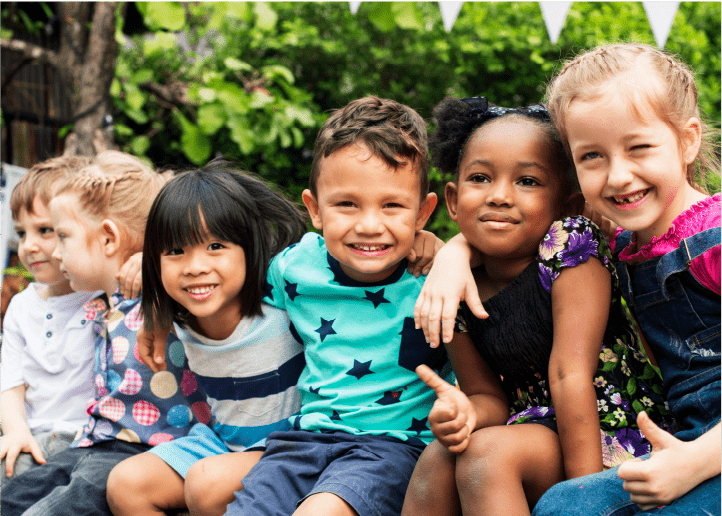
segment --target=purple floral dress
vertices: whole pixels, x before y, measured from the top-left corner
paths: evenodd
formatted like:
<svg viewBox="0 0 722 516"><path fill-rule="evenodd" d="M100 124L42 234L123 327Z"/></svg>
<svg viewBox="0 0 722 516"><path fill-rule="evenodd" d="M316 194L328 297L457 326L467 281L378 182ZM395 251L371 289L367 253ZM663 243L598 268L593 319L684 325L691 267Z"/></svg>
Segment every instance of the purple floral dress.
<svg viewBox="0 0 722 516"><path fill-rule="evenodd" d="M644 455L650 451L649 443L644 439L636 425L636 415L645 410L662 427L669 426L669 412L661 396L662 389L661 378L647 360L628 311L622 300L609 246L599 228L585 217L575 216L554 222L539 247L539 256L510 285L484 303L489 319L478 320L463 303L460 330L468 332L478 352L499 377L511 408L511 417L507 424L538 423L557 431L553 404L548 387L548 367L553 341L553 328L551 287L564 268L577 266L592 257L599 259L612 274L612 299L607 327L600 348L598 367L593 379L600 422L604 467L612 467L627 459ZM584 307L579 307L579 319L586 317Z"/></svg>

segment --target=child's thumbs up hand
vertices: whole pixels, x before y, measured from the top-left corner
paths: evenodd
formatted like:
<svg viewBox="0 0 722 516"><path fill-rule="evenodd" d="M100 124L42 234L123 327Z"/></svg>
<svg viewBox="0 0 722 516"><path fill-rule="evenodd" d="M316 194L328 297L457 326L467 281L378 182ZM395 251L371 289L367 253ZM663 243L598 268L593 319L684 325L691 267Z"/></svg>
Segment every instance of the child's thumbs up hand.
<svg viewBox="0 0 722 516"><path fill-rule="evenodd" d="M437 397L429 416L429 422L433 433L438 440L443 445L452 453L462 453L468 445L470 437L476 425L476 413L469 399L462 391L445 381L426 365L421 365L416 368L416 373L423 382L435 391Z"/></svg>
<svg viewBox="0 0 722 516"><path fill-rule="evenodd" d="M681 441L657 426L643 411L637 418L638 426L652 446L651 456L648 460L632 459L621 464L618 469L618 477L624 481L623 487L630 495L630 499L645 510L668 504L685 494L699 483L695 475L695 462L690 460L689 443Z"/></svg>

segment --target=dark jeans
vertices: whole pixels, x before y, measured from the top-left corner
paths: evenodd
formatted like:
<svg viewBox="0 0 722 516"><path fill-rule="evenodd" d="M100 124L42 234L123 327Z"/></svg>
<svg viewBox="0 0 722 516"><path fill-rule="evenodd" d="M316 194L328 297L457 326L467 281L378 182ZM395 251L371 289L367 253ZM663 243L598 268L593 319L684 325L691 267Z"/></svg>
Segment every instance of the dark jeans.
<svg viewBox="0 0 722 516"><path fill-rule="evenodd" d="M106 482L112 468L126 458L148 450L150 446L114 440L105 442L86 448L72 448L49 457L46 464L31 469L22 474L11 479L2 489L2 516L24 516L111 515L106 499Z"/></svg>

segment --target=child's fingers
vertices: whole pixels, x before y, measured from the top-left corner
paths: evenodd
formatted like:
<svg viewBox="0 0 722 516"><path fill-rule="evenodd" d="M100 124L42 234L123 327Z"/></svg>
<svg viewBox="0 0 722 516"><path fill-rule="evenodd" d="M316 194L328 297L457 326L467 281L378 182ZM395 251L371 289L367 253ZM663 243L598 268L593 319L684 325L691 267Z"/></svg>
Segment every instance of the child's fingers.
<svg viewBox="0 0 722 516"><path fill-rule="evenodd" d="M30 452L35 461L39 464L45 464L46 462L44 455L37 442L33 438L33 440L30 444Z"/></svg>
<svg viewBox="0 0 722 516"><path fill-rule="evenodd" d="M7 451L7 455L5 459L6 473L6 477L12 477L14 469L14 465L20 451L19 447L15 446L11 446Z"/></svg>
<svg viewBox="0 0 722 516"><path fill-rule="evenodd" d="M426 318L427 330L427 338L432 348L438 347L441 342L441 320L444 307L444 302L443 298L437 298L431 301L429 310Z"/></svg>
<svg viewBox="0 0 722 516"><path fill-rule="evenodd" d="M138 354L141 361L155 372L166 369L165 358L166 342L168 333L164 333L165 339L158 335L158 329L151 334L141 327L136 336L138 347Z"/></svg>
<svg viewBox="0 0 722 516"><path fill-rule="evenodd" d="M468 444L469 435L468 427L463 425L462 429L456 432L444 435L442 435L439 439L442 444L453 453L458 453L466 448L466 444ZM454 449L458 449L462 445L464 445L462 449L458 451L454 451Z"/></svg>
<svg viewBox="0 0 722 516"><path fill-rule="evenodd" d="M471 312L478 318L483 319L487 318L488 314L484 308L479 295L478 289L475 284L467 284L465 291L465 295L464 299Z"/></svg>

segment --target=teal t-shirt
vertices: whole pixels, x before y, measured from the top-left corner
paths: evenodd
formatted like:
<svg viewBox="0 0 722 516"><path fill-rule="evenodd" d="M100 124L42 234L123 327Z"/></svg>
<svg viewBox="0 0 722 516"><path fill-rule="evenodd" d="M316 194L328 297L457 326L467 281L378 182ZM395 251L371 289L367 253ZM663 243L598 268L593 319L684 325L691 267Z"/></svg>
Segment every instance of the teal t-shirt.
<svg viewBox="0 0 722 516"><path fill-rule="evenodd" d="M306 365L299 379L302 406L300 414L289 418L294 428L312 431L343 431L355 434L387 435L406 441L429 443L434 439L428 424L428 415L436 397L434 391L418 379L414 369L423 362L435 370L447 381L454 384L454 376L444 348L431 348L424 338L423 331L414 329L413 308L424 281L408 273L404 260L390 277L379 283L361 283L350 278L341 269L337 260L329 255L322 237L310 232L299 243L289 247L271 260L265 302L287 311L292 324L291 331L297 332L305 347Z"/></svg>

